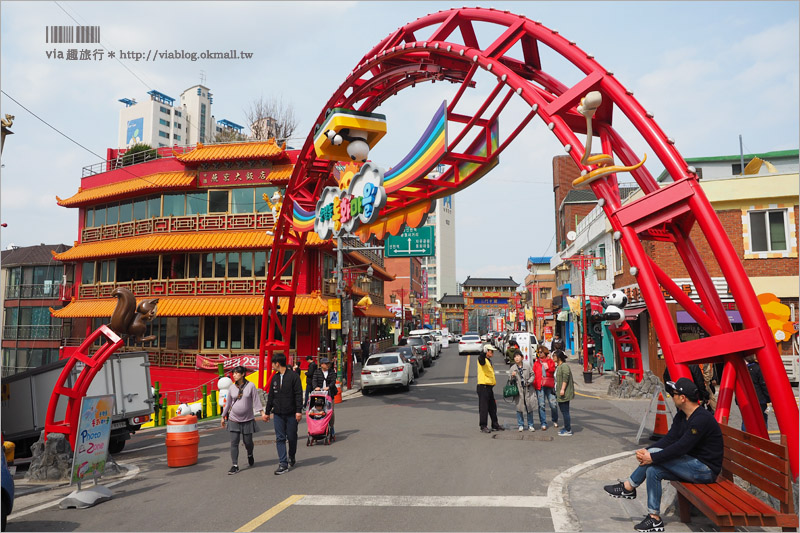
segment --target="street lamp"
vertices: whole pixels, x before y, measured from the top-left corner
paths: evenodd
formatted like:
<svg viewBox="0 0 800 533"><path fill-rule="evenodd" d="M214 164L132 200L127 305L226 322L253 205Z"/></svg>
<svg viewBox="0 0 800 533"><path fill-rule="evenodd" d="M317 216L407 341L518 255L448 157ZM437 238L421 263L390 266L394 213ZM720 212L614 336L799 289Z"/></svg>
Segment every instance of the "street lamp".
<svg viewBox="0 0 800 533"><path fill-rule="evenodd" d="M588 372L588 360L587 337L586 323L585 302L585 271L590 267L592 262L602 258L589 255L583 255L583 249L577 254L564 260L569 261L581 271L581 305L582 327L582 349L584 365L584 372Z"/></svg>

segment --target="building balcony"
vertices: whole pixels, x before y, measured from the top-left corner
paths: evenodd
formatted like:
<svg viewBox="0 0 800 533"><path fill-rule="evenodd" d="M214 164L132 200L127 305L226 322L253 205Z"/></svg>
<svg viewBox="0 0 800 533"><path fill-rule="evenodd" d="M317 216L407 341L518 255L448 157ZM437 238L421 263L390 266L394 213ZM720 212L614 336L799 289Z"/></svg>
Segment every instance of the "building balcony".
<svg viewBox="0 0 800 533"><path fill-rule="evenodd" d="M126 287L138 298L168 296L213 296L236 295L263 295L266 288L266 278L192 278L190 279L150 280L122 282L87 284L79 287L78 295L80 300L91 299L111 298L112 292L119 287ZM281 280L287 283L291 283L291 276L284 276Z"/></svg>
<svg viewBox="0 0 800 533"><path fill-rule="evenodd" d="M62 337L62 325L24 325L20 326L3 326L3 340L60 340Z"/></svg>
<svg viewBox="0 0 800 533"><path fill-rule="evenodd" d="M81 243L87 243L122 238L155 234L213 231L273 230L274 222L272 213L263 213L215 214L159 217L88 228L83 228L81 236Z"/></svg>
<svg viewBox="0 0 800 533"><path fill-rule="evenodd" d="M5 299L39 299L62 300L68 299L71 289L71 285L62 285L60 281L56 281L48 284L29 284L6 286Z"/></svg>

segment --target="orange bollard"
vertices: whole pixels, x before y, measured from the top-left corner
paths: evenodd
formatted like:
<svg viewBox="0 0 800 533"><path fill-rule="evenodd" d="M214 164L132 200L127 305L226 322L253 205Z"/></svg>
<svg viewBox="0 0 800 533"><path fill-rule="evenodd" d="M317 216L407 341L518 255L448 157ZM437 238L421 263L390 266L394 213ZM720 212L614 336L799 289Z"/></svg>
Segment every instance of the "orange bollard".
<svg viewBox="0 0 800 533"><path fill-rule="evenodd" d="M197 418L193 415L184 415L175 417L167 421L167 432L166 436L167 456L167 462L169 467L180 467L194 465L198 462L199 435L197 427Z"/></svg>
<svg viewBox="0 0 800 533"><path fill-rule="evenodd" d="M342 402L342 386L341 382L337 380L336 382L337 392L337 393L334 398L334 403L337 404Z"/></svg>
<svg viewBox="0 0 800 533"><path fill-rule="evenodd" d="M668 423L665 400L662 393L659 392L655 422L655 426L652 435L650 436L650 440L657 440L665 436L668 431Z"/></svg>

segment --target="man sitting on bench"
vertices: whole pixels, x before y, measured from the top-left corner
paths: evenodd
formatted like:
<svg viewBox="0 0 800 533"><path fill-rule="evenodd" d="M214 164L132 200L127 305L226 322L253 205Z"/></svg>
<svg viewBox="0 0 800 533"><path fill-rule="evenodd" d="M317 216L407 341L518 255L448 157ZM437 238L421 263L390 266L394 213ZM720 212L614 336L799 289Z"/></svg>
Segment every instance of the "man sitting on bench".
<svg viewBox="0 0 800 533"><path fill-rule="evenodd" d="M712 413L699 407L699 391L691 379L681 378L674 382L667 382L667 390L670 394L678 411L666 436L647 449L640 449L635 452L640 465L624 482L605 486L604 490L614 498L636 499L636 488L647 479L647 505L649 514L634 529L641 532L664 532L664 524L660 516L661 480L678 480L693 483L713 483L721 471L723 456L723 440L720 428Z"/></svg>

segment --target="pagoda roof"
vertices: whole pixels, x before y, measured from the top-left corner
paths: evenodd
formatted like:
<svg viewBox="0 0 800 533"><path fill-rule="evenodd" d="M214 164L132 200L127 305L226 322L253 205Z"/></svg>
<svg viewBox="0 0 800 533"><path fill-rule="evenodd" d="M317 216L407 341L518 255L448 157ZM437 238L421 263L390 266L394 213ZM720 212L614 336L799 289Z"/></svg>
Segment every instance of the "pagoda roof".
<svg viewBox="0 0 800 533"><path fill-rule="evenodd" d="M516 288L519 284L510 277L506 278L474 278L468 277L461 287L512 287Z"/></svg>
<svg viewBox="0 0 800 533"><path fill-rule="evenodd" d="M66 199L62 199L56 196L58 205L65 207L80 207L102 201L106 201L132 195L143 192L151 192L163 190L190 189L196 188L197 182L197 173L193 171L179 171L177 172L162 172L119 182L87 189L79 188L78 193Z"/></svg>
<svg viewBox="0 0 800 533"><path fill-rule="evenodd" d="M184 163L198 163L266 159L275 161L280 160L290 161L285 151L285 143L280 147L273 138L266 141L227 143L221 144L205 145L198 143L195 149L177 156L178 160Z"/></svg>

